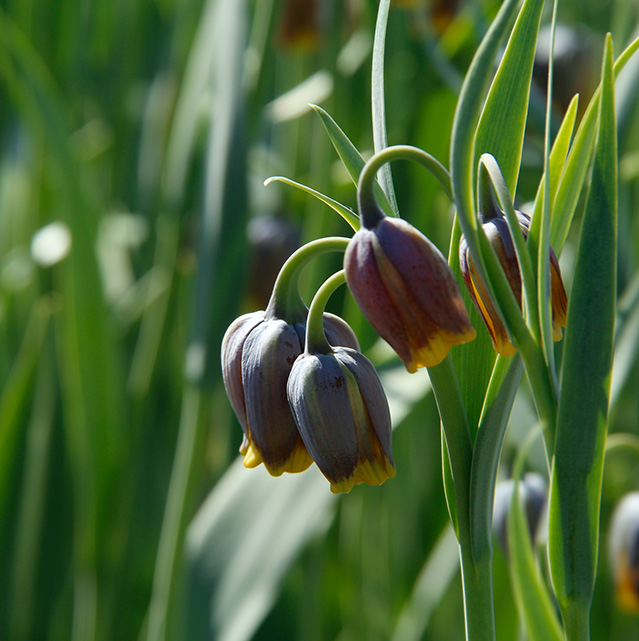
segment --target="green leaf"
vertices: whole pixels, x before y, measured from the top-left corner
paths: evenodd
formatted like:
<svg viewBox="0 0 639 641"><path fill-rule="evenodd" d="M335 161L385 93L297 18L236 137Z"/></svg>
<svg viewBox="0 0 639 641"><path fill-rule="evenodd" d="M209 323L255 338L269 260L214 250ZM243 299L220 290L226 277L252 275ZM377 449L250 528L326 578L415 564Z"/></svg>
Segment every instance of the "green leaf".
<svg viewBox="0 0 639 641"><path fill-rule="evenodd" d="M28 404L32 386L32 381L42 350L47 328L50 321L51 309L47 302L40 300L33 307L25 331L23 340L12 367L7 384L0 395L0 515L5 518L5 510L11 485L8 481L14 464L21 456L19 449L22 425L21 416Z"/></svg>
<svg viewBox="0 0 639 641"><path fill-rule="evenodd" d="M193 288L194 304L184 366L185 378L182 390L180 423L158 549L146 633L147 641L160 641L181 636L177 629L177 599L184 561L183 545L186 528L193 511L203 463L200 455L207 429L207 414L209 407L204 389L219 380L219 349L223 334L236 311L232 304L214 308L215 300L231 301L237 296L239 281L227 274L242 274L246 238L245 227L247 217L244 130L244 96L243 73L249 14L247 1L228 2L213 0L206 10L216 12L215 32L209 36L216 44L210 62L213 66L214 98L211 102L211 127L208 141L204 198L200 214L200 234L197 250L198 268Z"/></svg>
<svg viewBox="0 0 639 641"><path fill-rule="evenodd" d="M553 584L567 630L568 640L582 638L588 627L588 612L593 592L597 560L601 491L612 363L616 297L617 204L617 139L615 115L612 40L608 35L604 55L596 147L590 187L582 227L569 306L564 347L550 503L549 555Z"/></svg>
<svg viewBox="0 0 639 641"><path fill-rule="evenodd" d="M400 613L395 631L392 637L392 641L418 641L423 638L432 614L443 599L459 569L459 556L457 540L452 530L447 526L439 537L435 545L428 556L415 582L411 596Z"/></svg>
<svg viewBox="0 0 639 641"><path fill-rule="evenodd" d="M386 124L384 78L384 65L385 43L390 0L380 0L378 11L373 45L371 86L373 139L375 153L388 146ZM397 206L390 167L387 163L380 171L380 182L394 212L397 212Z"/></svg>
<svg viewBox="0 0 639 641"><path fill-rule="evenodd" d="M473 189L474 181L474 139L486 88L491 77L494 59L518 6L517 0L505 0L482 42L472 62L461 90L453 126L450 163L451 179L459 224L453 228L449 258L449 263L461 285L462 279L459 267L458 254L459 238L461 231L465 234L474 255L480 256L477 234L478 223L475 214ZM475 435L486 391L496 356L480 315L476 311L462 283L462 292L471 320L478 333L476 340L452 350L451 354L458 377L467 412L471 433Z"/></svg>
<svg viewBox="0 0 639 641"><path fill-rule="evenodd" d="M344 164L355 186L357 186L361 172L365 164L365 161L357 149L343 131L326 111L317 105L310 105L320 118L338 155ZM397 215L393 209L384 191L376 180L374 188L376 200L386 215L393 216Z"/></svg>
<svg viewBox="0 0 639 641"><path fill-rule="evenodd" d="M262 466L250 471L243 467L241 459L237 459L217 484L196 515L187 533L188 579L188 596L185 600L187 628L186 638L193 640L246 641L251 638L278 597L281 583L291 564L311 538L321 536L330 524L338 498L329 491L327 482L314 466L304 473L272 478Z"/></svg>
<svg viewBox="0 0 639 641"><path fill-rule="evenodd" d="M523 5L511 34L503 57L490 89L478 126L475 141L475 163L483 153L489 153L495 157L500 167L511 195L515 195L519 171L526 123L534 57L542 9L544 4L543 0L527 0Z"/></svg>
<svg viewBox="0 0 639 641"><path fill-rule="evenodd" d="M550 155L550 189L551 211L557 193L573 134L576 119L578 103L578 94L572 100L565 114L554 142ZM534 211L532 215L531 227L528 236L528 243L534 242L539 237L541 216L544 194L544 186L545 176L541 177L535 201ZM556 211L555 216L561 216L565 214L561 211Z"/></svg>
<svg viewBox="0 0 639 641"><path fill-rule="evenodd" d="M511 575L517 606L527 634L528 641L562 641L563 637L561 627L556 617L551 596L541 576L535 560L531 539L519 495L519 479L515 479L515 484L508 519L507 533L511 564Z"/></svg>
<svg viewBox="0 0 639 641"><path fill-rule="evenodd" d="M550 237L550 242L555 251L559 254L567 238L584 182L592 154L593 144L596 133L598 108L601 91L601 86L593 95L579 127L568 157L555 200L551 222ZM639 37L625 49L616 61L614 67L614 77L618 75L632 56L639 48Z"/></svg>
<svg viewBox="0 0 639 641"><path fill-rule="evenodd" d="M275 176L267 179L264 183L265 187L274 182L280 182L297 188L311 195L330 207L335 211L356 231L360 225L358 216L349 208L335 200L305 185L281 176Z"/></svg>

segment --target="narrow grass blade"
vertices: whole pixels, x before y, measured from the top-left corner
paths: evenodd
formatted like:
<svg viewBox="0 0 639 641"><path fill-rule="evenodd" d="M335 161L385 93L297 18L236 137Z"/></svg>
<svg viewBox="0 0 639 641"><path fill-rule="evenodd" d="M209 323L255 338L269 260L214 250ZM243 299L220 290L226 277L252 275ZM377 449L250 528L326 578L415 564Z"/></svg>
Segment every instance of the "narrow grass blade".
<svg viewBox="0 0 639 641"><path fill-rule="evenodd" d="M588 638L590 605L594 587L598 546L600 503L612 362L616 296L617 197L617 140L615 113L612 41L609 35L605 46L597 137L590 189L583 221L569 306L564 349L550 504L549 556L554 589L561 608L568 640Z"/></svg>
<svg viewBox="0 0 639 641"><path fill-rule="evenodd" d="M212 122L207 153L207 172L198 251L198 270L194 291L194 311L189 341L185 356L185 375L179 431L157 556L146 634L147 641L160 641L181 636L176 606L183 562L184 534L193 509L195 486L201 470L201 459L198 455L204 439L208 406L203 389L219 376L219 348L223 332L235 312L233 306L224 306L212 314L214 301L234 301L239 283L227 275L242 273L240 264L243 259L242 245L245 241L246 204L245 200L245 176L243 68L247 26L247 2L238 1L231 3L215 0L209 9L216 12L216 45L211 63L215 63L213 79L215 98L211 105Z"/></svg>
<svg viewBox="0 0 639 641"><path fill-rule="evenodd" d="M311 538L321 536L332 521L338 499L329 492L326 481L314 466L305 473L272 478L262 466L250 471L245 469L239 457L219 482L199 510L189 528L187 537L188 561L187 638L196 641L215 639L219 641L249 641L279 596L281 582L291 564Z"/></svg>
<svg viewBox="0 0 639 641"><path fill-rule="evenodd" d="M428 556L415 582L411 596L400 614L393 636L391 641L418 641L423 638L431 617L443 598L459 569L459 557L457 540L452 530L447 526L439 537L435 545Z"/></svg>
<svg viewBox="0 0 639 641"><path fill-rule="evenodd" d="M4 515L4 511L8 497L7 492L9 488L7 481L13 466L13 461L19 457L17 449L20 437L20 429L23 424L20 418L22 412L28 404L33 376L39 359L50 318L50 309L40 301L32 310L22 343L12 367L8 383L4 388L0 397L0 516Z"/></svg>
<svg viewBox="0 0 639 641"><path fill-rule="evenodd" d="M42 554L51 552L43 535L43 527L45 519L50 459L53 453L51 448L57 392L55 381L52 333L50 329L43 346L33 393L33 404L27 427L25 454L25 468L20 490L20 504L15 526L15 547L13 551L13 573L11 586L10 639L24 639L33 638L37 609L37 591L40 574L38 565ZM10 449L2 445L0 451L9 453ZM8 469L4 463L0 463L0 470ZM27 333L25 340L34 338Z"/></svg>
<svg viewBox="0 0 639 641"><path fill-rule="evenodd" d="M281 182L301 190L311 195L331 208L336 212L356 231L360 226L359 216L349 208L343 205L337 201L325 195L320 192L300 183L282 176L274 176L267 179L264 183L265 187L274 182Z"/></svg>
<svg viewBox="0 0 639 641"><path fill-rule="evenodd" d="M579 96L574 96L565 114L551 150L549 162L550 166L550 192L551 212L560 183L560 179L563 173L575 126ZM530 230L528 236L528 243L536 243L540 233L541 213L545 190L545 176L542 176L536 196ZM561 216L561 211L556 214Z"/></svg>
<svg viewBox="0 0 639 641"><path fill-rule="evenodd" d="M344 164L354 184L357 186L360 174L365 164L365 161L357 149L343 131L328 113L320 107L316 105L310 105L320 118L337 153ZM375 187L375 195L378 203L386 215L392 216L396 215L384 191L376 180Z"/></svg>
<svg viewBox="0 0 639 641"><path fill-rule="evenodd" d="M387 136L385 106L384 69L385 42L390 0L380 0L377 17L373 46L371 89L372 103L372 116L374 148L376 153L388 145ZM387 163L379 172L381 185L391 205L392 211L397 212L397 206L390 167Z"/></svg>

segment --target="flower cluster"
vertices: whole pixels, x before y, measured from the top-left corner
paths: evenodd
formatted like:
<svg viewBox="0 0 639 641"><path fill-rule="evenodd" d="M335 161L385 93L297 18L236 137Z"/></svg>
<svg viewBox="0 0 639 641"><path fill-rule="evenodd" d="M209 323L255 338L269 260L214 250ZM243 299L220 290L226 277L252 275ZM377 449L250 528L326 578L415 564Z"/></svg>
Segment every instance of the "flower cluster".
<svg viewBox="0 0 639 641"><path fill-rule="evenodd" d="M360 350L356 336L344 321L323 311L327 300L335 287L346 281L357 304L377 333L391 345L411 374L421 367L435 367L447 357L451 347L471 341L476 338L456 279L443 255L432 242L405 220L384 216L373 195L373 177L377 165L369 163L360 180L358 195L361 226L351 239L324 239L300 248L283 266L266 310L243 315L228 328L222 347L222 366L225 388L245 435L240 451L248 468L263 463L271 475L300 472L315 462L336 492L347 492L357 483L380 484L395 474L391 448L391 422L388 403L376 371ZM460 244L460 268L471 297L483 317L498 353L509 356L516 351L462 238ZM521 309L522 285L518 262L504 213L494 207L489 216L480 212L484 230L502 265ZM299 272L308 259L318 252L344 250L344 270L327 281L317 293L309 311L299 296ZM559 339L566 320L566 298L555 254L550 250L554 339ZM526 236L531 218L518 212L520 227Z"/></svg>
<svg viewBox="0 0 639 641"><path fill-rule="evenodd" d="M277 476L285 472L301 472L308 468L312 462L296 426L288 404L286 385L293 364L303 351L305 323L292 324L274 316L272 308L267 310L250 313L235 320L228 329L222 342L222 365L224 384L232 406L244 432L244 438L240 449L246 467L253 468L263 462L270 474ZM337 316L324 314L324 329L332 344L359 349L357 338L347 324Z"/></svg>

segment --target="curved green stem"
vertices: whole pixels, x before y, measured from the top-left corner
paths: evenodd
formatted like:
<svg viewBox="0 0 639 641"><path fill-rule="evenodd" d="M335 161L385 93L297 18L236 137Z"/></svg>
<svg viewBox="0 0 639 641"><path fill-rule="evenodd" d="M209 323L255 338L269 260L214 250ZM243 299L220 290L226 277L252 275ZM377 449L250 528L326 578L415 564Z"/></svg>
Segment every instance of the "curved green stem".
<svg viewBox="0 0 639 641"><path fill-rule="evenodd" d="M323 321L324 311L329 298L337 288L345 283L345 270L340 270L327 279L315 294L309 309L306 330L306 340L305 353L319 353L326 354L331 353L332 349L326 338L324 330Z"/></svg>
<svg viewBox="0 0 639 641"><path fill-rule="evenodd" d="M324 253L341 251L345 251L350 239L343 237L326 237L307 243L292 254L282 268L276 280L270 300L267 307L266 314L267 318L281 318L290 323L304 322L307 314L307 308L299 292L299 280L301 272L310 260Z"/></svg>
<svg viewBox="0 0 639 641"><path fill-rule="evenodd" d="M391 161L400 159L411 160L420 164L426 168L440 184L449 198L453 201L450 175L444 165L430 154L419 148L408 145L398 145L385 148L373 155L365 165L360 175L358 187L358 206L363 226L369 229L375 227L384 215L376 200L374 190L376 174L381 167Z"/></svg>

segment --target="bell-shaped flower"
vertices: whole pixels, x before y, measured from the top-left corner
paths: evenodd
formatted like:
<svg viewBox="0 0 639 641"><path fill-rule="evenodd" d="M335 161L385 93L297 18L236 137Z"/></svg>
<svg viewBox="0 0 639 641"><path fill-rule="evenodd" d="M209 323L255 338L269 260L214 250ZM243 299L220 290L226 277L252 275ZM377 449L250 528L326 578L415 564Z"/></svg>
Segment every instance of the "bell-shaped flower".
<svg viewBox="0 0 639 641"><path fill-rule="evenodd" d="M470 296L483 319L491 337L495 351L504 356L513 356L516 350L482 280L470 255L466 239L462 236L459 247L460 268ZM499 212L499 214L483 221L483 229L500 262L517 301L522 307L522 290L521 275L513 241L504 212ZM551 247L550 251L553 340L557 341L562 338L562 327L566 326L567 310L567 297L561 276L560 268L555 254ZM530 225L530 218L526 213L516 211L522 234L527 238Z"/></svg>
<svg viewBox="0 0 639 641"><path fill-rule="evenodd" d="M623 497L615 509L612 517L609 533L609 544L610 562L613 573L616 600L620 608L628 613L639 614L639 492L631 492Z"/></svg>
<svg viewBox="0 0 639 641"><path fill-rule="evenodd" d="M345 254L344 264L348 286L364 315L382 338L390 344L403 361L408 371L412 373L420 367L437 365L446 357L452 345L464 343L474 339L475 331L471 324L456 280L445 258L433 243L414 227L402 219L385 217L377 218L369 228L362 226L353 237Z"/></svg>
<svg viewBox="0 0 639 641"><path fill-rule="evenodd" d="M391 449L391 418L384 390L373 366L359 351L344 347L335 347L328 353L305 353L297 359L291 371L287 385L289 403L304 443L309 453L331 485L332 493L349 492L356 483L379 485L396 474Z"/></svg>
<svg viewBox="0 0 639 641"><path fill-rule="evenodd" d="M263 463L271 475L278 476L285 472L303 472L312 462L298 431L287 400L286 383L293 364L303 350L305 326L303 322L292 324L276 317L267 310L243 315L234 321L225 334L222 345L222 366L224 385L231 404L244 432L244 439L240 449L246 467L251 468ZM324 314L324 327L327 338L333 345L345 345L359 350L358 341L349 326L337 316Z"/></svg>

